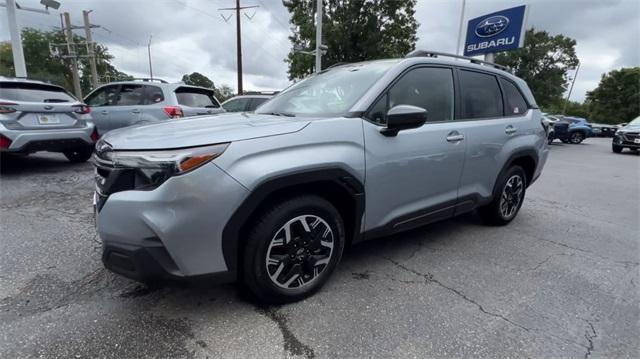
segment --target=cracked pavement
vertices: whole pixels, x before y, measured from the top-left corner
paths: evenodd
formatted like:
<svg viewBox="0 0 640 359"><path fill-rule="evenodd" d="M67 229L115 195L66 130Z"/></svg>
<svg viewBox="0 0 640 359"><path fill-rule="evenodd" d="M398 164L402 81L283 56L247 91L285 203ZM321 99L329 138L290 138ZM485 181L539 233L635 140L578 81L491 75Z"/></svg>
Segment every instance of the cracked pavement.
<svg viewBox="0 0 640 359"><path fill-rule="evenodd" d="M256 305L239 293L234 285L147 287L103 270L100 260L100 244L92 225L92 167L88 164L70 164L59 154L38 154L27 157L2 157L0 167L0 357L91 358L99 357L154 358L296 357L301 358L350 357L504 357L637 358L640 354L640 293L637 286L640 272L640 155L611 153L609 139L589 139L581 146L554 144L542 178L530 188L519 216L507 227L496 228L483 226L475 215L470 214L413 231L356 245L347 253L334 276L318 294L302 302L278 307Z"/></svg>

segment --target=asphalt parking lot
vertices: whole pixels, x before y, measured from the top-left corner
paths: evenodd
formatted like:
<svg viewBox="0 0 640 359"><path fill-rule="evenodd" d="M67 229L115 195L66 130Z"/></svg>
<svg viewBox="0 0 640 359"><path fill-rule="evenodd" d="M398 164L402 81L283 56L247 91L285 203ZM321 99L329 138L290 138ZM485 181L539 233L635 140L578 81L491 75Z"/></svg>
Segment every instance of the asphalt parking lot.
<svg viewBox="0 0 640 359"><path fill-rule="evenodd" d="M494 228L481 225L475 215L468 215L397 236L369 242L353 247L323 291L305 301L281 307L259 307L237 292L234 286L148 288L105 271L100 263L100 244L94 230L91 203L93 180L91 164L69 164L61 154L39 154L20 158L2 156L0 186L0 358L39 357L210 357L547 357L638 357L640 350L640 221L640 154L612 154L609 139L591 138L581 145L554 144L542 178L530 188L519 216L508 227Z"/></svg>

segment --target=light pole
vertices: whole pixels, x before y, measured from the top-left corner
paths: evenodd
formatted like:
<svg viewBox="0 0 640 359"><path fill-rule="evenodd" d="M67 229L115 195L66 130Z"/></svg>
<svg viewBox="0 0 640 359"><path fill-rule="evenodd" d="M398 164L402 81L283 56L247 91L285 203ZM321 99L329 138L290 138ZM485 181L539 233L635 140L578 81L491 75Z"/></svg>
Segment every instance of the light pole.
<svg viewBox="0 0 640 359"><path fill-rule="evenodd" d="M318 73L321 69L322 44L322 29L323 7L323 0L317 0L316 19L316 38L315 61L315 72Z"/></svg>
<svg viewBox="0 0 640 359"><path fill-rule="evenodd" d="M562 114L565 115L569 100L577 77L580 66L580 62L579 61L573 78L572 81L563 109Z"/></svg>
<svg viewBox="0 0 640 359"><path fill-rule="evenodd" d="M457 43L456 52L457 55L460 55L460 50L461 40L463 35L464 21L464 16L466 4L466 0L462 0L462 5L460 17L459 27L459 31Z"/></svg>
<svg viewBox="0 0 640 359"><path fill-rule="evenodd" d="M148 43L148 57L149 67L150 79L153 80L152 64L151 55L151 47L152 35L150 35Z"/></svg>

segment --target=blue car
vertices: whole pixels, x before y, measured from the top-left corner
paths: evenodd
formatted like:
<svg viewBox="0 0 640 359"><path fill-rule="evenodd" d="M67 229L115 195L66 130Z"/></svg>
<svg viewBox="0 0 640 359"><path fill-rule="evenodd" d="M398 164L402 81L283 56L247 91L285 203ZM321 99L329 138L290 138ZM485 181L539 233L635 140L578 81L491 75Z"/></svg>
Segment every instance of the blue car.
<svg viewBox="0 0 640 359"><path fill-rule="evenodd" d="M556 116L561 120L558 122L563 122L568 124L568 128L567 131L561 134L559 133L556 134L556 138L559 138L563 143L579 144L583 141L588 137L592 137L593 135L592 125L584 118L565 116Z"/></svg>

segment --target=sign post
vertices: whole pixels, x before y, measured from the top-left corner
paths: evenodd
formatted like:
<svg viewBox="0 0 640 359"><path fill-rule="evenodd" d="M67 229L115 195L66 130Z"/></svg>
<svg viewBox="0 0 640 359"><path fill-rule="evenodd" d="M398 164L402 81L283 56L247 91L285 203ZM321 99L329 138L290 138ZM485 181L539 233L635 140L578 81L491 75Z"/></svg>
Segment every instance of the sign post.
<svg viewBox="0 0 640 359"><path fill-rule="evenodd" d="M506 9L481 16L468 21L467 31L464 52L464 56L470 56L485 55L485 61L494 62L494 55L496 52L513 50L522 47L524 44L526 22L528 11L528 5L523 5L517 7Z"/></svg>

